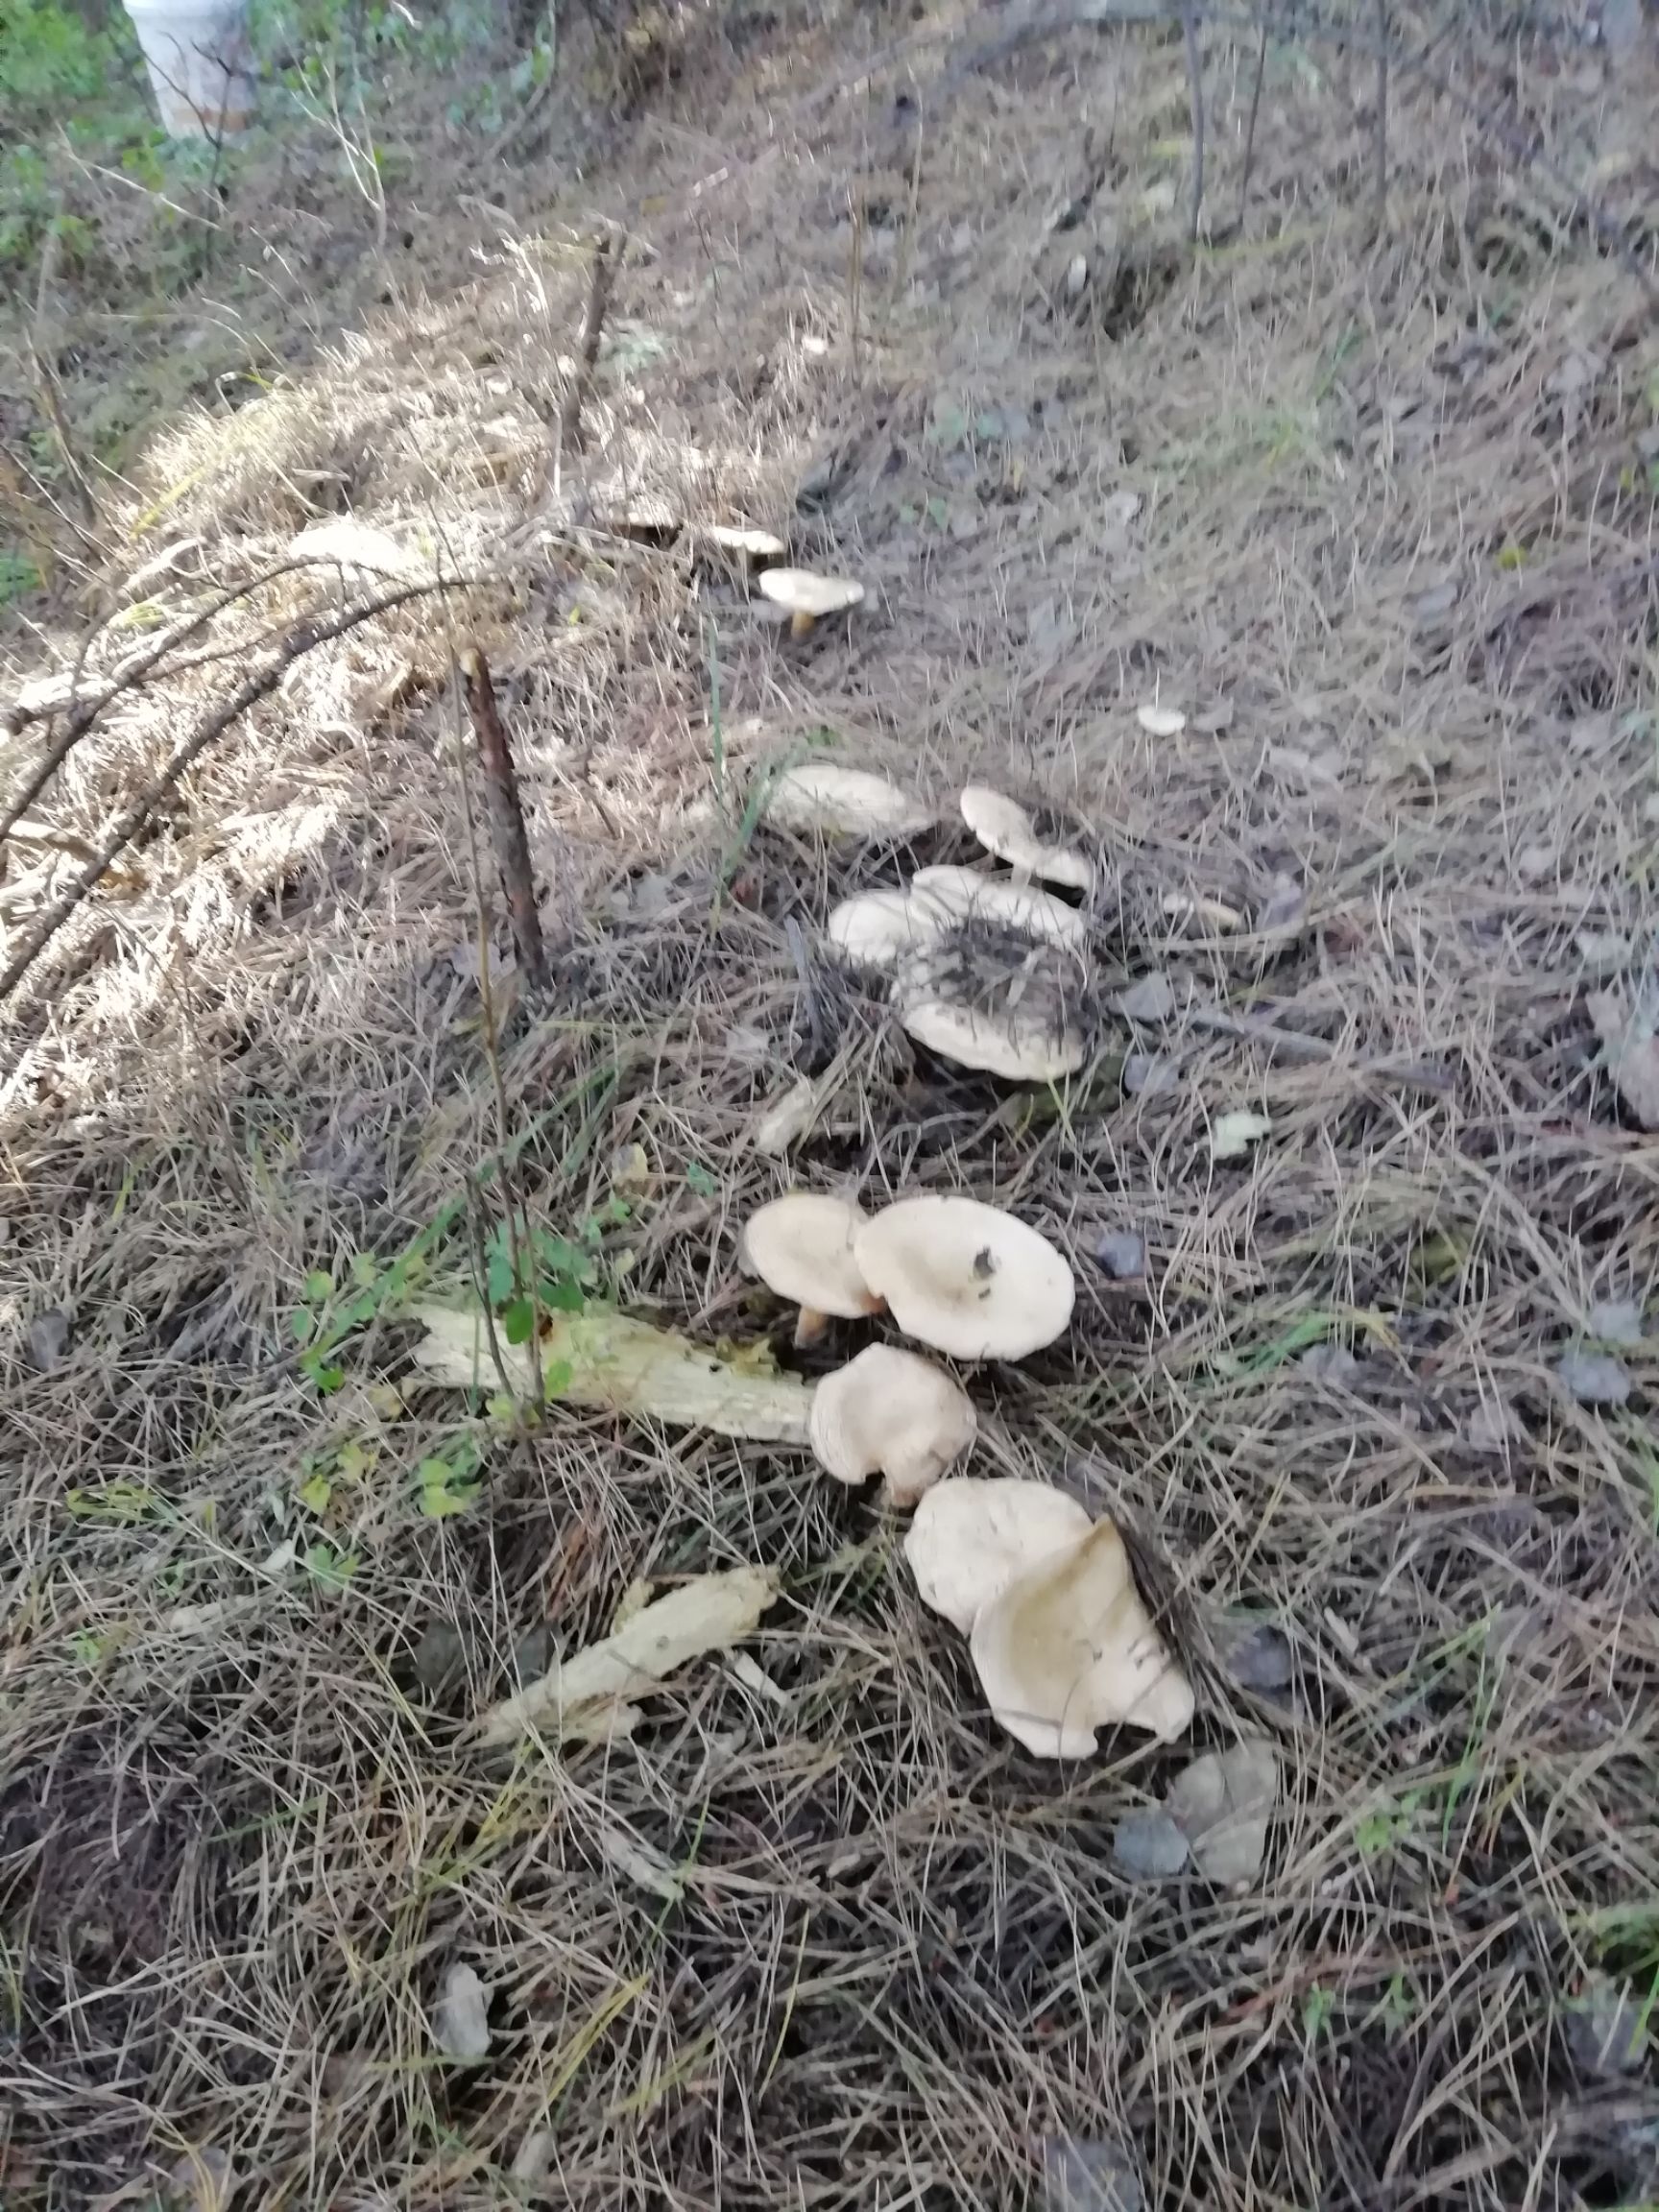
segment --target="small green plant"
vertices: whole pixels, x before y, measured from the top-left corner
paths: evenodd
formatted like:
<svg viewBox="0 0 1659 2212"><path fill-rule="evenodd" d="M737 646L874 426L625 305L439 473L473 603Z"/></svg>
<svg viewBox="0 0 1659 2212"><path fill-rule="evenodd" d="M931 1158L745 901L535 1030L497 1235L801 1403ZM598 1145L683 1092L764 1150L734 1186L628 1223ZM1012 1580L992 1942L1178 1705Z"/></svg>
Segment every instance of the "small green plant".
<svg viewBox="0 0 1659 2212"><path fill-rule="evenodd" d="M477 1498L480 1488L478 1474L482 1456L475 1439L465 1431L449 1439L438 1452L421 1460L415 1472L421 1512L430 1519L443 1519L464 1512Z"/></svg>
<svg viewBox="0 0 1659 2212"><path fill-rule="evenodd" d="M355 1551L342 1551L329 1542L318 1540L308 1546L302 1555L302 1564L321 1590L336 1595L345 1590L360 1561Z"/></svg>

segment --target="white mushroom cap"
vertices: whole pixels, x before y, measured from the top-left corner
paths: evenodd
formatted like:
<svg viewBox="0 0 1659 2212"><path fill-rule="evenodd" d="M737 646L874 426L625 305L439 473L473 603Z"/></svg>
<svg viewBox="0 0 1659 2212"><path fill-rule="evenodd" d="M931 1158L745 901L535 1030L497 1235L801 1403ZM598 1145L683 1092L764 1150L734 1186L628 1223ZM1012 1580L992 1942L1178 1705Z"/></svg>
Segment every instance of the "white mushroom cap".
<svg viewBox="0 0 1659 2212"><path fill-rule="evenodd" d="M1077 950L1087 944L1088 926L1084 915L1035 886L1020 886L967 867L939 865L919 870L911 886L956 915L1004 926Z"/></svg>
<svg viewBox="0 0 1659 2212"><path fill-rule="evenodd" d="M1093 887L1095 870L1087 856L1070 846L1056 844L1039 836L1031 812L1013 799L988 786L975 784L965 787L959 798L964 822L986 849L1015 868L1060 885L1086 892Z"/></svg>
<svg viewBox="0 0 1659 2212"><path fill-rule="evenodd" d="M1086 1509L1076 1500L1045 1484L1019 1479L953 1477L937 1483L921 1501L902 1546L924 1602L967 1635L981 1610L998 1597L1011 1581L1041 1560L1076 1544L1089 1534L1092 1525Z"/></svg>
<svg viewBox="0 0 1659 2212"><path fill-rule="evenodd" d="M1161 1640L1135 1585L1127 1551L1114 1523L1104 1519L1077 1543L1029 1567L979 1612L971 1634L971 1655L996 1719L1023 1744L1041 1758L1081 1758L1094 1752L1097 1728L1127 1723L1170 1742L1189 1726L1195 1705L1192 1690Z"/></svg>
<svg viewBox="0 0 1659 2212"><path fill-rule="evenodd" d="M864 587L856 581L821 575L805 569L780 567L765 571L758 580L761 592L769 599L787 610L793 616L812 619L847 611L864 600Z"/></svg>
<svg viewBox="0 0 1659 2212"><path fill-rule="evenodd" d="M784 541L772 532L757 527L743 525L711 524L706 527L705 535L710 542L725 550L741 554L757 560L780 558L787 549Z"/></svg>
<svg viewBox="0 0 1659 2212"><path fill-rule="evenodd" d="M878 1471L885 1475L885 1498L896 1507L913 1506L973 1440L977 1421L971 1400L948 1373L919 1356L887 1345L873 1345L817 1384L813 1397L810 1433L813 1450L826 1470L842 1482L856 1483Z"/></svg>
<svg viewBox="0 0 1659 2212"><path fill-rule="evenodd" d="M808 1313L856 1317L879 1310L882 1299L868 1287L854 1259L854 1238L867 1218L856 1205L828 1194L794 1191L762 1207L747 1221L740 1250L748 1267L780 1296L795 1301Z"/></svg>
<svg viewBox="0 0 1659 2212"><path fill-rule="evenodd" d="M891 970L909 951L936 941L950 919L926 897L904 889L879 888L855 895L836 904L829 918L826 934L845 959L858 967Z"/></svg>
<svg viewBox="0 0 1659 2212"><path fill-rule="evenodd" d="M1069 1024L1048 1032L1028 1022L1016 1023L993 1010L982 1012L962 1000L909 984L900 1014L901 1024L914 1040L955 1064L1015 1081L1050 1082L1078 1070L1088 1059L1088 1043L1080 1030Z"/></svg>
<svg viewBox="0 0 1659 2212"><path fill-rule="evenodd" d="M1056 1339L1068 1326L1074 1296L1073 1273L1064 1258L1039 1233L1001 1210L966 1198L940 1195L901 1200L863 1224L854 1237L854 1261L871 1294L885 1301L903 1333L960 1359L1018 1358Z"/></svg>
<svg viewBox="0 0 1659 2212"><path fill-rule="evenodd" d="M784 770L773 783L766 799L765 818L774 825L786 829L828 834L900 839L912 836L932 824L936 816L918 798L879 774L826 762L806 762Z"/></svg>

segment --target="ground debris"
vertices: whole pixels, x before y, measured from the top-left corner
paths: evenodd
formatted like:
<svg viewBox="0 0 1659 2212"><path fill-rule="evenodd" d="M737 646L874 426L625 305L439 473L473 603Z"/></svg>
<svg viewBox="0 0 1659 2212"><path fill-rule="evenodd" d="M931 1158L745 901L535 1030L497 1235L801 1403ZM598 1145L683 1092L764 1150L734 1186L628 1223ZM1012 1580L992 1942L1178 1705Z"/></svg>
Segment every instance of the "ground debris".
<svg viewBox="0 0 1659 2212"><path fill-rule="evenodd" d="M1655 1035L1655 1009L1646 1001L1632 1009L1617 992L1591 993L1586 1002L1595 1029L1604 1047L1607 1072L1636 1121L1646 1130L1659 1129L1659 1039Z"/></svg>
<svg viewBox="0 0 1659 2212"><path fill-rule="evenodd" d="M1044 2139L1041 2212L1143 2212L1144 2193L1136 2160L1125 2146L1114 2138L1082 2138L1060 2134Z"/></svg>
<svg viewBox="0 0 1659 2212"><path fill-rule="evenodd" d="M1582 1992L1566 2006L1566 2032L1569 2049L1575 2064L1585 2073L1614 2078L1633 2072L1643 2064L1648 2046L1648 2004L1637 1999L1627 1986L1600 1973L1591 1974Z"/></svg>
<svg viewBox="0 0 1659 2212"><path fill-rule="evenodd" d="M1135 1808L1121 1817L1113 1835L1112 1855L1114 1863L1132 1879L1145 1881L1166 1880L1179 1873L1187 1863L1190 1853L1188 1839L1169 1813L1163 1807Z"/></svg>
<svg viewBox="0 0 1659 2212"><path fill-rule="evenodd" d="M1259 1872L1265 1848L1268 1823L1280 1792L1280 1767L1277 1752L1262 1739L1245 1742L1224 1752L1204 1754L1184 1770L1168 1791L1165 1805L1190 1846L1194 1863L1208 1878L1226 1888L1247 1884Z"/></svg>
<svg viewBox="0 0 1659 2212"><path fill-rule="evenodd" d="M1630 1398L1633 1385L1629 1371L1616 1355L1575 1347L1563 1352L1557 1363L1557 1374L1564 1386L1578 1403L1595 1407L1619 1408Z"/></svg>
<svg viewBox="0 0 1659 2212"><path fill-rule="evenodd" d="M432 2020L434 2037L441 2050L459 2061L476 2061L488 2056L493 2044L488 2020L490 1993L472 1967L458 1960L448 1968Z"/></svg>

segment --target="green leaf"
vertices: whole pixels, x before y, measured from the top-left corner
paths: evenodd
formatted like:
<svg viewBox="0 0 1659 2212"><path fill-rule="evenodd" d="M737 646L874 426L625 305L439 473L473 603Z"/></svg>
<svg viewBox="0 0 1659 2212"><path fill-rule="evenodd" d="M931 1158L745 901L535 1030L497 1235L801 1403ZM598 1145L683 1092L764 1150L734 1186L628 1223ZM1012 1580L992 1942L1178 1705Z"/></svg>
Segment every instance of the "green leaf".
<svg viewBox="0 0 1659 2212"><path fill-rule="evenodd" d="M685 1173L686 1185L699 1196L711 1199L716 1193L719 1185L711 1172L700 1163L692 1162L687 1167Z"/></svg>
<svg viewBox="0 0 1659 2212"><path fill-rule="evenodd" d="M298 1344L303 1345L309 1341L316 1325L316 1317L307 1308L298 1308L290 1315L289 1327L291 1335Z"/></svg>
<svg viewBox="0 0 1659 2212"><path fill-rule="evenodd" d="M573 1368L569 1361L560 1360L549 1363L545 1369L543 1379L543 1395L552 1400L561 1397L569 1389L573 1377Z"/></svg>
<svg viewBox="0 0 1659 2212"><path fill-rule="evenodd" d="M492 1231L486 1249L486 1292L492 1308L499 1308L515 1295L517 1286L511 1241L506 1222L499 1222Z"/></svg>
<svg viewBox="0 0 1659 2212"><path fill-rule="evenodd" d="M436 1519L454 1516L465 1511L473 1503L479 1493L479 1484L461 1476L442 1462L422 1462L423 1467L438 1466L441 1470L440 1479L423 1481L420 1494L421 1511L427 1517Z"/></svg>
<svg viewBox="0 0 1659 2212"><path fill-rule="evenodd" d="M373 1464L371 1454L357 1438L349 1438L340 1448L337 1460L337 1472L342 1479L353 1482L362 1480L370 1471Z"/></svg>
<svg viewBox="0 0 1659 2212"><path fill-rule="evenodd" d="M326 1395L337 1391L344 1383L346 1377L344 1368L338 1365L317 1364L312 1371L312 1379L320 1393Z"/></svg>
<svg viewBox="0 0 1659 2212"><path fill-rule="evenodd" d="M302 1556L304 1566L321 1587L336 1592L344 1590L358 1563L358 1555L354 1552L340 1553L332 1545L319 1540L308 1547Z"/></svg>
<svg viewBox="0 0 1659 2212"><path fill-rule="evenodd" d="M529 1298L521 1296L514 1300L505 1307L500 1317L504 1335L510 1345L520 1346L528 1342L535 1326L534 1305Z"/></svg>
<svg viewBox="0 0 1659 2212"><path fill-rule="evenodd" d="M321 1304L332 1295L334 1288L333 1277L327 1271L319 1269L307 1273L304 1284L304 1296L307 1302L313 1305Z"/></svg>
<svg viewBox="0 0 1659 2212"><path fill-rule="evenodd" d="M360 1253L353 1256L350 1264L350 1274L353 1283L360 1287L371 1288L376 1285L380 1276L379 1261L372 1254Z"/></svg>
<svg viewBox="0 0 1659 2212"><path fill-rule="evenodd" d="M299 1488L297 1494L300 1502L313 1513L321 1516L326 1509L332 1498L332 1484L325 1474L318 1472L311 1475Z"/></svg>
<svg viewBox="0 0 1659 2212"><path fill-rule="evenodd" d="M541 1286L541 1301L551 1311L577 1312L583 1310L586 1301L581 1284L570 1279L544 1280Z"/></svg>
<svg viewBox="0 0 1659 2212"><path fill-rule="evenodd" d="M162 1501L156 1493L142 1483L117 1479L91 1489L75 1486L67 1492L64 1503L70 1517L77 1521L121 1527L134 1526L162 1516Z"/></svg>

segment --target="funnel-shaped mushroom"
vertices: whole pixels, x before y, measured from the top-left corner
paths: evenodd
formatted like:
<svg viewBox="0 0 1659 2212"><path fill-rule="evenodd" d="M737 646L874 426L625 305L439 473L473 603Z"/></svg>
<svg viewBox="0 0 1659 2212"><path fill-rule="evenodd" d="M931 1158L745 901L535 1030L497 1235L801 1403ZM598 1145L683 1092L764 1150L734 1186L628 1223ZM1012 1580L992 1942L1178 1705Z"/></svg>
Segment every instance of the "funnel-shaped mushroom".
<svg viewBox="0 0 1659 2212"><path fill-rule="evenodd" d="M1081 1069L1089 1055L1084 971L1073 953L1002 926L969 921L952 924L899 957L893 994L902 1026L916 1041L957 1064L1017 1081L1051 1081Z"/></svg>
<svg viewBox="0 0 1659 2212"><path fill-rule="evenodd" d="M849 897L830 910L826 935L847 961L860 968L892 970L906 954L934 942L950 925L950 918L923 894L904 889L878 888Z"/></svg>
<svg viewBox="0 0 1659 2212"><path fill-rule="evenodd" d="M1038 1232L998 1209L963 1197L925 1196L895 1203L858 1228L854 1240L854 1262L871 1296L886 1302L899 1327L908 1335L960 1359L1018 1358L1058 1338L1068 1325L1074 1297L1073 1273L1065 1260Z"/></svg>
<svg viewBox="0 0 1659 2212"><path fill-rule="evenodd" d="M1035 886L1021 885L961 866L936 865L921 869L913 879L912 891L926 893L932 902L958 917L1000 926L1079 950L1087 945L1089 926L1081 913Z"/></svg>
<svg viewBox="0 0 1659 2212"><path fill-rule="evenodd" d="M791 636L804 637L819 618L849 611L864 600L864 587L854 580L829 577L808 570L780 567L765 571L758 580L762 594L790 613Z"/></svg>
<svg viewBox="0 0 1659 2212"><path fill-rule="evenodd" d="M788 768L773 783L765 801L764 817L779 828L833 835L896 839L911 837L933 823L935 814L912 794L877 773L816 761Z"/></svg>
<svg viewBox="0 0 1659 2212"><path fill-rule="evenodd" d="M751 1217L742 1235L741 1255L751 1271L781 1296L798 1303L801 1309L795 1334L796 1345L806 1345L822 1335L829 1316L856 1317L879 1310L882 1300L867 1286L854 1257L854 1235L867 1218L855 1204L826 1194L795 1191L768 1204Z"/></svg>
<svg viewBox="0 0 1659 2212"><path fill-rule="evenodd" d="M971 1655L996 1719L1038 1757L1079 1758L1094 1753L1097 1728L1126 1723L1171 1742L1190 1724L1194 1709L1193 1692L1162 1641L1136 1588L1126 1548L1114 1523L1103 1519L1081 1541L1027 1569L978 1613L971 1635Z"/></svg>
<svg viewBox="0 0 1659 2212"><path fill-rule="evenodd" d="M1034 877L1086 893L1094 886L1094 867L1086 855L1073 847L1042 835L1030 811L1011 798L987 785L968 785L960 795L960 808L966 824L985 849L1011 865L1017 881Z"/></svg>
<svg viewBox="0 0 1659 2212"><path fill-rule="evenodd" d="M887 1501L896 1507L913 1506L973 1441L977 1420L972 1403L950 1376L921 1357L891 1346L874 1345L818 1383L813 1398L810 1442L827 1472L850 1485L880 1471Z"/></svg>
<svg viewBox="0 0 1659 2212"><path fill-rule="evenodd" d="M922 1499L902 1547L924 1601L966 1635L984 1607L997 1599L1015 1578L1045 1558L1070 1548L1089 1534L1092 1525L1086 1509L1073 1498L1045 1484L1018 1479L953 1477L939 1482Z"/></svg>

